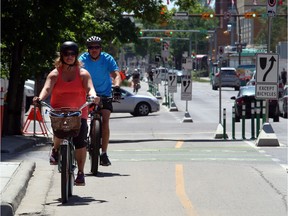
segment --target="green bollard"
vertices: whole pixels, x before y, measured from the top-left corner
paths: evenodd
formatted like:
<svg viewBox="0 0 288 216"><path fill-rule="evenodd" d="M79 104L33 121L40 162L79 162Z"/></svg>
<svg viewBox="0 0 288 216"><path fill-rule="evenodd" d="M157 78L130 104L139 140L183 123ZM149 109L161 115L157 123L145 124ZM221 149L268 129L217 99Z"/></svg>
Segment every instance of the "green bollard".
<svg viewBox="0 0 288 216"><path fill-rule="evenodd" d="M232 139L236 140L235 139L235 108L236 107L232 106Z"/></svg>
<svg viewBox="0 0 288 216"><path fill-rule="evenodd" d="M254 102L251 102L251 139L254 140L255 138L255 125L254 118L255 112L254 108L255 108Z"/></svg>
<svg viewBox="0 0 288 216"><path fill-rule="evenodd" d="M154 84L153 87L153 95L156 96L157 86L156 85L158 84Z"/></svg>
<svg viewBox="0 0 288 216"><path fill-rule="evenodd" d="M265 122L266 124L266 102L267 101L263 100L262 105L262 126Z"/></svg>
<svg viewBox="0 0 288 216"><path fill-rule="evenodd" d="M243 104L242 107L242 139L246 139L245 136L245 115L246 113L245 108L245 104Z"/></svg>
<svg viewBox="0 0 288 216"><path fill-rule="evenodd" d="M223 111L223 135L225 141L227 139L226 132L226 108L224 108Z"/></svg>
<svg viewBox="0 0 288 216"><path fill-rule="evenodd" d="M148 92L152 93L152 88L151 81L148 81Z"/></svg>
<svg viewBox="0 0 288 216"><path fill-rule="evenodd" d="M257 101L256 104L256 136L257 138L260 132L260 108L261 104L260 106L260 101Z"/></svg>

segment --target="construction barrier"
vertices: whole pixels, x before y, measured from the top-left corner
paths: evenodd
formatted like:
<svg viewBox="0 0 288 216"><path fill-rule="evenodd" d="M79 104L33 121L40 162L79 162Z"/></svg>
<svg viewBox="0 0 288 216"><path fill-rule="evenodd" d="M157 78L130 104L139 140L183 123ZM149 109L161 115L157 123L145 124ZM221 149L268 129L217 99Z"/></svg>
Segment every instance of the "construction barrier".
<svg viewBox="0 0 288 216"><path fill-rule="evenodd" d="M38 107L36 107L36 112L34 107L32 107L28 116L24 124L23 131L21 131L25 134L34 134L32 135L39 134L46 135L48 136L47 130L45 124L44 125L44 120L42 116ZM35 131L35 129L32 131L28 131L29 126L31 122L32 121L38 122L40 127L41 131Z"/></svg>

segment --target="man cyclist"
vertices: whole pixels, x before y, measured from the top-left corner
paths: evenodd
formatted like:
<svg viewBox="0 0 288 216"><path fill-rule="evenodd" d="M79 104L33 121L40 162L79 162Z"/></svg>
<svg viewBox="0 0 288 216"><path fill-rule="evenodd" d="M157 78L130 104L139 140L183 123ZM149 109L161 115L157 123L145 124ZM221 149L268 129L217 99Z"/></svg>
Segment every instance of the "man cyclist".
<svg viewBox="0 0 288 216"><path fill-rule="evenodd" d="M54 63L55 67L47 76L44 86L39 95L39 97L35 96L32 101L36 105L39 100L45 100L51 94L51 99L50 103L53 108L72 107L80 107L86 102L86 95L93 96L95 97L94 102L99 103L100 98L96 97L96 93L92 81L91 77L88 71L80 67L81 65L77 58L79 52L78 45L71 41L65 41L60 48L60 57L57 58ZM77 177L75 181L75 185L85 185L84 172L84 167L86 159L86 151L88 127L87 123L88 113L88 109L86 106L82 111L80 132L78 136L73 138L73 143L75 146L75 156L77 163L78 170ZM58 151L62 140L54 136L53 140L54 144L50 158L50 164L55 166L58 162Z"/></svg>
<svg viewBox="0 0 288 216"><path fill-rule="evenodd" d="M86 44L88 51L82 54L79 59L83 64L83 66L91 75L94 87L97 93L97 95L103 98L110 98L112 95L112 81L111 76L114 80L114 98L119 99L120 95L120 91L121 77L119 73L117 64L113 57L109 54L105 52L102 52L102 41L100 37L96 36L92 36L87 39ZM113 111L112 100L106 100L102 99L103 107L101 108L102 120L102 151L100 157L100 165L105 166L112 165L108 157L107 152L110 135L109 123L111 112Z"/></svg>
<svg viewBox="0 0 288 216"><path fill-rule="evenodd" d="M138 92L138 90L140 87L140 74L138 70L139 69L135 69L132 75L133 91L134 92Z"/></svg>

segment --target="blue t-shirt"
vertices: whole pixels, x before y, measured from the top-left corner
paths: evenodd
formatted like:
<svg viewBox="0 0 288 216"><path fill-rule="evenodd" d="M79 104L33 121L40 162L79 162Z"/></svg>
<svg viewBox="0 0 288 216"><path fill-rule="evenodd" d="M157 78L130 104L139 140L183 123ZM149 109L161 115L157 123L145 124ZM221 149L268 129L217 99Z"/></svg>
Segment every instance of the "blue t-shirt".
<svg viewBox="0 0 288 216"><path fill-rule="evenodd" d="M118 67L116 62L113 57L109 54L104 52L101 52L100 57L97 61L93 61L90 56L88 52L84 52L79 58L79 61L83 62L83 68L84 68L90 73L93 83L95 89L97 93L97 95L110 97L111 95L112 81L110 74L111 73L115 71L118 71Z"/></svg>

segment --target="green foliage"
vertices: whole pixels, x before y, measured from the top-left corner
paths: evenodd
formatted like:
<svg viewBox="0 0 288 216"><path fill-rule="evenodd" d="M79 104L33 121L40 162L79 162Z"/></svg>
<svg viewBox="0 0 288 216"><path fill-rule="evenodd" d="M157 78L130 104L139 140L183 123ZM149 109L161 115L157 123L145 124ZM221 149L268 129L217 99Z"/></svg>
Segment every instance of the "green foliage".
<svg viewBox="0 0 288 216"><path fill-rule="evenodd" d="M98 35L103 38L105 51L116 53L121 44L130 41L137 41L136 28L131 19L122 17L122 12L133 12L136 16L135 18L145 19L149 22L156 22L159 18L159 12L161 8L161 1L145 0L132 1L128 0L121 1L117 0L106 1L98 0L60 0L56 1L46 0L3 0L1 3L1 23L2 27L1 42L1 77L5 77L9 78L9 86L7 100L8 109L11 114L5 115L4 121L8 124L6 128L9 134L19 134L21 130L19 122L21 122L20 115L13 115L13 113L21 113L21 104L23 96L24 81L28 78L43 79L45 74L53 69L53 61L57 55L60 46L64 41L71 40L76 41L82 50L86 50L85 43L87 37L94 35Z"/></svg>
<svg viewBox="0 0 288 216"><path fill-rule="evenodd" d="M281 41L287 41L287 32L288 34L287 27L287 16L286 17L281 16L277 16L271 19L271 24L272 28L270 45L271 49L270 51L275 52L276 52L276 45ZM268 24L267 26L268 21L268 17L264 17L262 18L258 18L258 21L262 24L262 28L260 28L260 31L258 35L256 35L255 42L257 44L267 44L268 38ZM287 6L278 6L278 10L277 13L280 14L287 14ZM259 14L265 14L267 10L263 9L259 10Z"/></svg>

